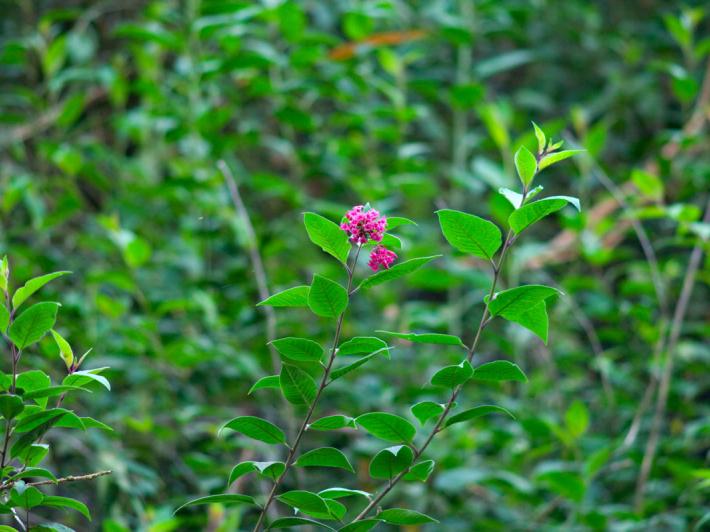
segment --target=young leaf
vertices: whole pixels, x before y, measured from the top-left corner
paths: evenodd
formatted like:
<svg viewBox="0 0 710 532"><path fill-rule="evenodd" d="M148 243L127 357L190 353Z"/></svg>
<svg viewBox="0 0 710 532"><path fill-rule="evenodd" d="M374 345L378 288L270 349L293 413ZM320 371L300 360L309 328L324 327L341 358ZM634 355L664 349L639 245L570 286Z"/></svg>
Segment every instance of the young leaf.
<svg viewBox="0 0 710 532"><path fill-rule="evenodd" d="M525 285L496 293L493 300L489 302L489 309L491 316L501 316L507 319L515 321L532 308L541 302L555 295L561 294L561 292L554 288L542 285Z"/></svg>
<svg viewBox="0 0 710 532"><path fill-rule="evenodd" d="M27 299L46 284L59 277L65 275L73 273L69 271L59 271L34 278L26 282L24 286L18 289L13 296L12 301L12 305L15 310L21 306Z"/></svg>
<svg viewBox="0 0 710 532"><path fill-rule="evenodd" d="M348 488L335 487L331 488L328 488L319 492L318 495L325 499L337 499L349 497L354 496L361 496L369 499L373 496L366 491L350 489Z"/></svg>
<svg viewBox="0 0 710 532"><path fill-rule="evenodd" d="M301 526L311 526L324 528L328 530L334 531L335 529L323 523L311 519L293 516L291 517L284 517L276 519L268 526L267 530L273 530L289 528Z"/></svg>
<svg viewBox="0 0 710 532"><path fill-rule="evenodd" d="M520 208L522 204L523 200L523 195L516 192L507 188L502 187L497 191L506 198L511 205L516 209ZM526 201L530 200L536 196L544 189L541 185L534 188L528 192L526 197Z"/></svg>
<svg viewBox="0 0 710 532"><path fill-rule="evenodd" d="M273 444L286 443L286 437L282 430L275 425L268 421L254 416L241 416L233 419L228 422L220 429L220 433L225 429L231 429L253 439L269 444Z"/></svg>
<svg viewBox="0 0 710 532"><path fill-rule="evenodd" d="M55 324L59 303L49 302L41 302L30 307L19 315L10 326L8 330L8 336L18 349L22 350L28 346L39 341Z"/></svg>
<svg viewBox="0 0 710 532"><path fill-rule="evenodd" d="M228 482L227 487L231 486L234 482L243 476L250 473L255 471L254 461L246 461L238 464L233 467L228 478Z"/></svg>
<svg viewBox="0 0 710 532"><path fill-rule="evenodd" d="M337 350L338 355L357 355L370 354L374 352L388 347L384 341L376 337L355 337L341 344Z"/></svg>
<svg viewBox="0 0 710 532"><path fill-rule="evenodd" d="M466 347L465 345L459 337L453 335L437 333L407 333L393 332L381 330L377 330L376 332L389 335L398 338L407 340L416 343L442 345L448 345Z"/></svg>
<svg viewBox="0 0 710 532"><path fill-rule="evenodd" d="M400 445L387 448L380 451L374 456L369 465L369 473L372 478L377 479L391 479L411 465L413 461L413 452L411 448L405 445Z"/></svg>
<svg viewBox="0 0 710 532"><path fill-rule="evenodd" d="M493 381L499 382L510 381L527 382L527 377L517 365L506 360L496 360L481 365L476 368L473 376L474 380Z"/></svg>
<svg viewBox="0 0 710 532"><path fill-rule="evenodd" d="M444 411L444 407L440 404L432 401L423 401L412 406L411 409L412 414L416 417L422 426L430 419L438 416Z"/></svg>
<svg viewBox="0 0 710 532"><path fill-rule="evenodd" d="M547 144L547 140L545 134L539 126L534 122L532 122L533 127L536 138L538 142L538 153L543 153Z"/></svg>
<svg viewBox="0 0 710 532"><path fill-rule="evenodd" d="M348 416L340 415L333 415L321 418L308 425L308 430L316 430L321 431L336 430L344 428L356 428L354 419Z"/></svg>
<svg viewBox="0 0 710 532"><path fill-rule="evenodd" d="M338 532L368 532L383 521L376 519L364 519L359 521L353 522L345 526L338 529Z"/></svg>
<svg viewBox="0 0 710 532"><path fill-rule="evenodd" d="M45 495L40 506L47 506L61 508L69 508L75 510L83 515L87 520L91 521L91 515L87 506L82 502L71 498L59 496L53 496Z"/></svg>
<svg viewBox="0 0 710 532"><path fill-rule="evenodd" d="M485 259L491 259L502 244L502 238L500 230L496 225L489 221L474 215L448 209L436 211L444 238L457 250Z"/></svg>
<svg viewBox="0 0 710 532"><path fill-rule="evenodd" d="M404 276L417 270L432 260L441 256L439 255L425 257L415 258L395 265L385 270L380 271L362 281L358 287L366 289Z"/></svg>
<svg viewBox="0 0 710 532"><path fill-rule="evenodd" d="M73 351L69 343L57 332L53 328L50 331L60 351L60 356L66 365L67 369L70 369L74 361L74 356Z"/></svg>
<svg viewBox="0 0 710 532"><path fill-rule="evenodd" d="M24 406L22 398L16 395L6 394L2 394L0 397L0 413L4 419L8 421L14 418L24 410Z"/></svg>
<svg viewBox="0 0 710 532"><path fill-rule="evenodd" d="M343 367L336 369L331 372L330 377L331 382L340 378L349 373L368 362L372 359L380 354L383 354L389 357L389 348L384 348L367 355L360 358L354 362Z"/></svg>
<svg viewBox="0 0 710 532"><path fill-rule="evenodd" d="M217 494L203 497L190 501L177 508L173 513L175 514L187 507L191 506L211 504L217 503L229 506L237 504L243 504L256 505L255 500L250 496L239 494Z"/></svg>
<svg viewBox="0 0 710 532"><path fill-rule="evenodd" d="M407 218L401 217L387 217L386 229L389 231L397 227L405 225L411 225L418 226L415 222Z"/></svg>
<svg viewBox="0 0 710 532"><path fill-rule="evenodd" d="M437 520L424 514L408 509L395 508L382 511L377 516L377 518L394 525L413 525L429 523L438 523Z"/></svg>
<svg viewBox="0 0 710 532"><path fill-rule="evenodd" d="M538 165L536 157L524 146L522 146L515 152L514 160L517 172L521 182L525 187L529 186L532 182L538 169Z"/></svg>
<svg viewBox="0 0 710 532"><path fill-rule="evenodd" d="M586 150L574 150L568 150L552 153L549 154L542 158L539 164L539 172L546 168L556 163L566 159L573 156Z"/></svg>
<svg viewBox="0 0 710 532"><path fill-rule="evenodd" d="M339 284L327 278L318 275L314 275L308 298L308 304L310 308L316 315L324 317L337 317L347 308L348 302L348 295L346 289Z"/></svg>
<svg viewBox="0 0 710 532"><path fill-rule="evenodd" d="M459 423L467 421L493 413L501 413L506 414L515 420L515 416L508 410L502 407L494 405L482 405L464 411L451 417L446 421L445 426L446 427Z"/></svg>
<svg viewBox="0 0 710 532"><path fill-rule="evenodd" d="M308 306L308 298L310 287L305 285L301 285L287 289L271 296L258 303L257 306L288 307L303 307Z"/></svg>
<svg viewBox="0 0 710 532"><path fill-rule="evenodd" d="M10 318L10 314L6 307L0 302L0 335L4 335L8 326Z"/></svg>
<svg viewBox="0 0 710 532"><path fill-rule="evenodd" d="M97 382L110 391L111 387L109 381L104 377L97 373L107 368L94 368L96 369L88 370L76 371L64 378L62 382L63 385L82 387L92 382Z"/></svg>
<svg viewBox="0 0 710 532"><path fill-rule="evenodd" d="M316 342L308 339L289 337L273 340L272 344L279 354L288 359L303 362L316 362L320 360L323 354L323 348Z"/></svg>
<svg viewBox="0 0 710 532"><path fill-rule="evenodd" d="M345 455L338 449L331 447L325 447L312 450L305 453L296 460L295 465L302 467L331 467L344 469L354 473L352 466Z"/></svg>
<svg viewBox="0 0 710 532"><path fill-rule="evenodd" d="M464 360L460 364L456 365L446 366L435 373L431 380L431 384L435 386L440 386L448 388L453 388L468 381L474 375L474 371L468 360Z"/></svg>
<svg viewBox="0 0 710 532"><path fill-rule="evenodd" d="M527 204L516 210L511 214L508 220L512 230L519 234L528 227L548 215L560 210L568 204L578 205L576 198L561 197L559 196L546 198Z"/></svg>
<svg viewBox="0 0 710 532"><path fill-rule="evenodd" d="M306 212L304 215L304 223L309 237L312 242L344 264L346 263L351 247L347 234L335 223L315 213Z"/></svg>
<svg viewBox="0 0 710 532"><path fill-rule="evenodd" d="M381 412L372 412L361 415L355 419L356 423L372 435L380 439L397 443L410 443L416 433L416 429L410 422L403 418L393 414Z"/></svg>
<svg viewBox="0 0 710 532"><path fill-rule="evenodd" d="M297 367L284 364L280 374L280 384L284 397L291 403L297 405L310 405L317 393L317 387L312 377L306 372Z"/></svg>
<svg viewBox="0 0 710 532"><path fill-rule="evenodd" d="M8 289L9 269L9 265L7 256L5 255L0 262L0 291L6 293Z"/></svg>
<svg viewBox="0 0 710 532"><path fill-rule="evenodd" d="M433 471L436 463L432 460L426 460L419 463L412 467L408 473L403 477L405 481L415 481L426 482Z"/></svg>
<svg viewBox="0 0 710 532"><path fill-rule="evenodd" d="M276 389L280 389L280 375L272 375L260 378L249 390L248 395L250 395L256 390L269 388Z"/></svg>
<svg viewBox="0 0 710 532"><path fill-rule="evenodd" d="M292 490L277 496L277 499L286 504L295 508L304 513L312 515L323 515L330 516L330 512L328 506L323 498L316 494L305 490Z"/></svg>

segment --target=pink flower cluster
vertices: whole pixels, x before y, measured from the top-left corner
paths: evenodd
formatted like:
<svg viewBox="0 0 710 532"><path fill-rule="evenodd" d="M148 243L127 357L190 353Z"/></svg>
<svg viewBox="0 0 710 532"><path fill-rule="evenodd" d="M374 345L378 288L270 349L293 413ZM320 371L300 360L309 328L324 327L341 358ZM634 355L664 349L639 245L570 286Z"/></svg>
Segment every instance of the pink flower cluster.
<svg viewBox="0 0 710 532"><path fill-rule="evenodd" d="M380 217L380 213L374 209L367 209L362 204L354 207L345 214L347 221L341 224L341 228L348 233L351 241L356 244L363 245L372 240L377 242L381 241L385 230L387 221L385 216Z"/></svg>
<svg viewBox="0 0 710 532"><path fill-rule="evenodd" d="M394 252L387 249L381 245L377 245L372 252L368 264L371 269L376 272L380 266L387 270L397 257L397 256Z"/></svg>

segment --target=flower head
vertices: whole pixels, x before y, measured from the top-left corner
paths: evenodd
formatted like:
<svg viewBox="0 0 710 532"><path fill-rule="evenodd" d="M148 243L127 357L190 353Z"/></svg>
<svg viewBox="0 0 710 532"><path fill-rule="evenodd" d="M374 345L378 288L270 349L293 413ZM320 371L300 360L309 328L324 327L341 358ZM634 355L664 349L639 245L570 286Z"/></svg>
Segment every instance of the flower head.
<svg viewBox="0 0 710 532"><path fill-rule="evenodd" d="M376 272L380 266L387 270L397 257L397 256L394 252L387 249L381 245L377 245L371 253L368 265L372 270Z"/></svg>
<svg viewBox="0 0 710 532"><path fill-rule="evenodd" d="M369 206L357 205L347 212L345 216L347 221L343 222L340 227L349 235L351 242L356 244L363 245L371 240L377 242L381 241L387 224L386 217L380 215L379 211L369 208Z"/></svg>

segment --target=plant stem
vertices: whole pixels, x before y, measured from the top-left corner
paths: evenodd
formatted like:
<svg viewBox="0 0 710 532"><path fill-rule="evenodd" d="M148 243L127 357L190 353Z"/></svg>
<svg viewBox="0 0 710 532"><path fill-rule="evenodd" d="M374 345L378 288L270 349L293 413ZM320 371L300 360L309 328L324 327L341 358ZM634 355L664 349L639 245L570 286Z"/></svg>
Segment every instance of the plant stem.
<svg viewBox="0 0 710 532"><path fill-rule="evenodd" d="M290 447L285 463L285 469L275 482L263 507L253 531L258 532L262 528L268 510L276 495L276 493L286 475L290 470L300 443L306 431L315 410L317 404L327 384L336 356L344 319L347 307L338 317L334 338L330 355L327 363L316 394L298 431L294 442ZM347 294L351 295L352 283L361 248L358 244L352 265L348 270Z"/></svg>

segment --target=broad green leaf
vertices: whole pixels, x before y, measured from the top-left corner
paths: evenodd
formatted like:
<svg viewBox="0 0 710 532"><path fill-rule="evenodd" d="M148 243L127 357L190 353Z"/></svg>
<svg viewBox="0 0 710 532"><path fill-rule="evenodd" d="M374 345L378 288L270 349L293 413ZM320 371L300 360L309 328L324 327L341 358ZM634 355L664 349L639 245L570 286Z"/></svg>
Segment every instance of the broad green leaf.
<svg viewBox="0 0 710 532"><path fill-rule="evenodd" d="M331 488L328 488L319 492L318 495L325 499L337 499L349 497L354 496L361 496L369 499L373 496L366 491L350 489L348 488L335 487Z"/></svg>
<svg viewBox="0 0 710 532"><path fill-rule="evenodd" d="M314 399L317 393L317 386L310 374L297 367L284 364L280 374L280 384L284 397L291 403L297 405L309 405Z"/></svg>
<svg viewBox="0 0 710 532"><path fill-rule="evenodd" d="M53 408L55 409L43 410L20 417L17 422L15 429L15 433L24 433L29 432L51 421L57 422L56 421L63 416L68 414L75 415L68 410L61 408ZM30 412L30 407L26 409Z"/></svg>
<svg viewBox="0 0 710 532"><path fill-rule="evenodd" d="M406 481L413 481L426 482L433 471L436 463L432 460L425 460L414 465L410 470L403 478Z"/></svg>
<svg viewBox="0 0 710 532"><path fill-rule="evenodd" d="M408 509L395 508L385 510L377 514L377 518L382 520L390 524L399 525L413 525L429 523L438 523L437 520L424 514Z"/></svg>
<svg viewBox="0 0 710 532"><path fill-rule="evenodd" d="M335 223L315 213L308 212L304 214L304 223L309 237L312 242L344 264L346 263L351 247L347 234Z"/></svg>
<svg viewBox="0 0 710 532"><path fill-rule="evenodd" d="M272 530L289 528L301 526L311 526L324 528L328 530L335 530L335 529L323 523L310 519L299 517L284 517L274 520L267 528L267 530Z"/></svg>
<svg viewBox="0 0 710 532"><path fill-rule="evenodd" d="M314 275L308 298L308 304L310 308L316 315L324 317L337 317L347 308L348 302L348 293L341 285L327 278L318 275Z"/></svg>
<svg viewBox="0 0 710 532"><path fill-rule="evenodd" d="M542 285L525 285L496 293L492 301L488 302L488 306L491 316L501 316L509 320L516 321L531 309L543 301L555 295L561 294L560 291L554 288Z"/></svg>
<svg viewBox="0 0 710 532"><path fill-rule="evenodd" d="M526 187L531 184L538 169L538 164L536 158L525 146L521 146L515 153L514 160L517 172L521 182Z"/></svg>
<svg viewBox="0 0 710 532"><path fill-rule="evenodd" d="M282 475L286 468L285 463L278 461L266 461L264 462L253 462L253 465L256 471L262 476L270 479L275 481Z"/></svg>
<svg viewBox="0 0 710 532"><path fill-rule="evenodd" d="M24 286L16 290L16 291L12 298L12 303L13 309L19 308L28 298L45 285L51 281L63 275L71 274L73 272L65 271L59 271L34 278L26 282Z"/></svg>
<svg viewBox="0 0 710 532"><path fill-rule="evenodd" d="M358 287L367 289L404 276L409 274L419 269L429 262L441 256L436 254L435 256L423 257L411 259L407 261L396 264L388 269L379 271L362 281Z"/></svg>
<svg viewBox="0 0 710 532"><path fill-rule="evenodd" d="M112 428L104 423L90 417L83 416L79 418L82 423L86 429L91 428L95 428L106 431L113 432ZM63 422L64 418L61 419L59 425Z"/></svg>
<svg viewBox="0 0 710 532"><path fill-rule="evenodd" d="M508 220L512 230L519 234L525 229L550 214L560 210L567 205L569 201L560 197L552 198L546 198L527 204L516 210L511 214Z"/></svg>
<svg viewBox="0 0 710 532"><path fill-rule="evenodd" d="M97 382L110 391L111 387L109 381L104 377L97 373L107 368L95 368L97 369L76 371L64 378L62 382L63 385L84 387L91 382Z"/></svg>
<svg viewBox="0 0 710 532"><path fill-rule="evenodd" d="M543 301L538 304L533 306L526 312L520 314L515 318L509 320L516 322L532 332L542 340L546 345L548 340L548 333L549 323L545 301Z"/></svg>
<svg viewBox="0 0 710 532"><path fill-rule="evenodd" d="M0 302L0 334L5 334L7 328L9 323L10 318L10 314L6 307Z"/></svg>
<svg viewBox="0 0 710 532"><path fill-rule="evenodd" d="M349 373L368 362L378 355L383 354L389 358L389 348L383 348L378 351L362 357L352 363L340 368L335 369L331 372L330 377L331 381L338 379Z"/></svg>
<svg viewBox="0 0 710 532"><path fill-rule="evenodd" d="M59 496L52 496L46 495L42 501L41 506L47 506L61 508L67 508L72 509L82 514L87 520L91 521L91 515L87 506L82 502L71 498Z"/></svg>
<svg viewBox="0 0 710 532"><path fill-rule="evenodd" d="M466 347L465 345L459 337L453 335L437 333L407 333L393 332L381 330L377 330L376 332L389 335L398 338L407 340L415 343L458 346L462 347Z"/></svg>
<svg viewBox="0 0 710 532"><path fill-rule="evenodd" d="M565 151L555 152L547 155L540 160L539 167L539 172L546 168L556 163L566 159L573 156L586 150L563 150Z"/></svg>
<svg viewBox="0 0 710 532"><path fill-rule="evenodd" d="M26 394L38 390L46 388L51 386L51 381L48 375L39 370L32 370L21 373L17 376L16 385L19 394L24 396ZM48 400L47 398L37 398L33 400L44 409L46 407Z"/></svg>
<svg viewBox="0 0 710 532"><path fill-rule="evenodd" d="M15 474L8 478L9 481L14 481L27 478L45 478L56 482L57 480L56 476L50 471L46 469L42 468L29 467Z"/></svg>
<svg viewBox="0 0 710 532"><path fill-rule="evenodd" d="M54 426L58 427L67 428L71 428L75 429L86 430L84 423L81 418L71 411L67 411L62 417L58 419Z"/></svg>
<svg viewBox="0 0 710 532"><path fill-rule="evenodd" d="M495 360L481 365L476 368L473 376L474 380L493 381L499 382L510 381L527 382L527 378L518 365L506 360Z"/></svg>
<svg viewBox="0 0 710 532"><path fill-rule="evenodd" d="M369 473L372 478L379 479L391 479L395 476L409 467L413 461L413 452L411 448L405 445L400 445L387 448L380 451L374 456L369 465Z"/></svg>
<svg viewBox="0 0 710 532"><path fill-rule="evenodd" d="M55 324L59 303L49 302L42 302L34 305L28 308L17 317L9 327L8 332L8 336L17 348L21 350L39 341L46 333L50 331Z"/></svg>
<svg viewBox="0 0 710 532"><path fill-rule="evenodd" d="M456 365L447 366L437 371L433 376L430 383L435 386L440 386L448 388L453 388L466 382L473 376L474 371L468 360L464 360L460 364Z"/></svg>
<svg viewBox="0 0 710 532"><path fill-rule="evenodd" d="M556 470L554 471L548 471L541 474L536 477L536 481L547 486L553 491L562 496L578 503L583 500L586 489L584 482L581 476L575 472L569 471Z"/></svg>
<svg viewBox="0 0 710 532"><path fill-rule="evenodd" d="M239 494L218 494L203 497L189 501L176 509L173 514L175 514L187 507L199 505L215 504L216 503L223 504L229 506L237 504L247 504L256 506L255 500L250 496Z"/></svg>
<svg viewBox="0 0 710 532"><path fill-rule="evenodd" d="M233 430L253 439L261 441L270 444L286 443L286 437L282 430L270 422L266 420L253 416L241 416L233 419L226 423L220 430L229 429Z"/></svg>
<svg viewBox="0 0 710 532"><path fill-rule="evenodd" d="M337 355L355 355L370 354L374 352L388 347L384 341L376 337L355 337L341 344L338 348Z"/></svg>
<svg viewBox="0 0 710 532"><path fill-rule="evenodd" d="M511 412L504 408L496 405L481 405L464 411L451 417L446 421L445 426L446 427L459 423L467 421L493 413L499 413L506 414L515 420L515 416Z"/></svg>
<svg viewBox="0 0 710 532"><path fill-rule="evenodd" d="M322 431L335 430L345 428L356 428L354 418L342 415L333 415L321 418L308 425L308 430L315 430Z"/></svg>
<svg viewBox="0 0 710 532"><path fill-rule="evenodd" d="M38 444L32 443L32 437L36 435L33 433L24 434L20 440L25 442L14 444L11 452L11 456L16 457L25 465L29 467L35 466L42 462L48 453L49 447L47 444ZM42 434L38 430L36 434L38 437Z"/></svg>
<svg viewBox="0 0 710 532"><path fill-rule="evenodd" d="M308 339L291 337L285 337L271 342L274 348L284 357L291 360L303 362L316 362L320 360L323 354L323 348L316 342Z"/></svg>
<svg viewBox="0 0 710 532"><path fill-rule="evenodd" d="M361 415L355 419L356 423L372 435L380 439L397 443L410 443L416 433L416 429L410 422L403 418L393 414L381 412L372 412Z"/></svg>
<svg viewBox="0 0 710 532"><path fill-rule="evenodd" d="M10 492L10 503L14 506L29 510L30 509L40 505L45 498L41 491L33 486L26 486L23 481L19 481Z"/></svg>
<svg viewBox="0 0 710 532"><path fill-rule="evenodd" d="M231 486L234 482L243 476L250 473L255 471L254 461L246 461L238 464L233 467L228 478L228 482L227 487Z"/></svg>
<svg viewBox="0 0 710 532"><path fill-rule="evenodd" d="M249 390L248 395L250 395L256 390L269 388L274 389L281 389L280 379L280 375L271 375L260 378Z"/></svg>
<svg viewBox="0 0 710 532"><path fill-rule="evenodd" d="M543 153L545 149L547 144L547 140L545 134L541 128L534 122L532 122L533 127L536 138L538 142L538 153Z"/></svg>
<svg viewBox="0 0 710 532"><path fill-rule="evenodd" d="M462 252L470 254L480 258L491 259L500 247L502 243L502 236L500 230L494 223L474 215L448 209L436 211L442 232L447 241L456 249Z"/></svg>
<svg viewBox="0 0 710 532"><path fill-rule="evenodd" d="M338 532L368 532L374 528L383 521L382 520L370 518L372 519L365 519L351 523L343 527L338 529Z"/></svg>
<svg viewBox="0 0 710 532"><path fill-rule="evenodd" d="M11 420L21 413L24 409L23 399L17 395L7 394L2 394L0 397L0 413L5 420Z"/></svg>
<svg viewBox="0 0 710 532"><path fill-rule="evenodd" d="M331 518L340 521L342 521L344 517L347 512L345 505L336 500L332 499L325 499L326 504L328 508ZM328 516L323 515L322 518L328 518Z"/></svg>
<svg viewBox="0 0 710 532"><path fill-rule="evenodd" d="M400 226L407 225L411 225L418 226L415 222L407 218L401 217L387 217L386 228L388 231Z"/></svg>
<svg viewBox="0 0 710 532"><path fill-rule="evenodd" d="M438 403L431 401L423 401L412 406L411 409L412 414L416 417L422 426L431 418L439 416L444 410L444 406Z"/></svg>
<svg viewBox="0 0 710 532"><path fill-rule="evenodd" d="M381 245L391 250L400 250L404 247L400 238L388 233L384 233L381 240L378 244ZM375 247L376 244L374 242L367 247Z"/></svg>
<svg viewBox="0 0 710 532"><path fill-rule="evenodd" d="M65 339L57 332L53 328L50 331L58 347L60 352L60 356L65 363L67 369L70 369L74 361L74 356L73 351L69 342Z"/></svg>
<svg viewBox="0 0 710 532"><path fill-rule="evenodd" d="M354 473L352 466L345 455L338 449L331 447L324 447L309 451L303 454L296 460L295 465L302 467L331 467L344 469Z"/></svg>
<svg viewBox="0 0 710 532"><path fill-rule="evenodd" d="M72 386L58 385L35 389L29 392L23 394L24 399L28 400L52 397L74 391L81 391L90 393L90 391L84 388Z"/></svg>
<svg viewBox="0 0 710 532"><path fill-rule="evenodd" d="M308 306L308 298L310 287L305 285L301 285L287 289L283 291L273 295L258 303L257 306L288 307L303 307Z"/></svg>
<svg viewBox="0 0 710 532"><path fill-rule="evenodd" d="M330 512L325 500L317 494L303 490L291 490L275 497L285 504L295 508L304 513L311 515L324 515L329 516Z"/></svg>

